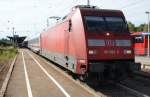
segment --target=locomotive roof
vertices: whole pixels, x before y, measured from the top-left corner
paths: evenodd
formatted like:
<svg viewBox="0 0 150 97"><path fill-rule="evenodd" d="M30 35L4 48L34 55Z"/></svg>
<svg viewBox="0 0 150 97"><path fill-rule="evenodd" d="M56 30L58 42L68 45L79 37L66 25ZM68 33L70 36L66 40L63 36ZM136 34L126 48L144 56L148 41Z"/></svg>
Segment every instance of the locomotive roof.
<svg viewBox="0 0 150 97"><path fill-rule="evenodd" d="M122 11L118 10L106 9L100 9L99 7L95 6L82 5L78 5L74 7L73 7L71 12L70 12L61 19L60 20L60 21L56 23L58 24L66 20L67 18L67 20L70 19L70 18L74 13L76 10L79 10L83 13L95 12L93 13L100 12L104 13L107 12L105 13L109 12L113 15L114 14L118 14L122 15Z"/></svg>
<svg viewBox="0 0 150 97"><path fill-rule="evenodd" d="M76 10L80 10L82 12L90 12L90 11L95 13L96 11L98 12L102 12L106 13L104 12L109 12L113 14L114 12L114 14L117 13L122 14L122 11L120 10L104 9L100 9L99 7L95 6L82 5L78 5L73 7L71 12L62 18L62 20L65 20L66 18L71 16L72 15L72 11L73 12Z"/></svg>
<svg viewBox="0 0 150 97"><path fill-rule="evenodd" d="M77 9L79 9L85 11L91 11L96 10L94 11L99 11L106 12L104 11L111 12L123 12L119 10L107 9L102 9L96 6L92 6L84 5L78 5L74 7L73 6L72 10Z"/></svg>
<svg viewBox="0 0 150 97"><path fill-rule="evenodd" d="M81 11L95 11L108 12L118 12L119 13L123 11L118 10L106 9L97 9L85 8L80 8Z"/></svg>

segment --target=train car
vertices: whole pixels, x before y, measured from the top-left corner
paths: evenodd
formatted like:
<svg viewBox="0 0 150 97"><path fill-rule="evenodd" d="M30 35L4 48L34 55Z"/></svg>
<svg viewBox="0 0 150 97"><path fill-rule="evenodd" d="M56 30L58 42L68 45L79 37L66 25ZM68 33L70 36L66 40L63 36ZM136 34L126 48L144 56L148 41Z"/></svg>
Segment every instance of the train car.
<svg viewBox="0 0 150 97"><path fill-rule="evenodd" d="M140 70L140 65L134 63L134 53L133 49L132 38L129 32L126 20L122 12L118 10L114 10L100 9L94 6L76 6L74 7L73 7L71 12L66 16L58 23L54 26L50 28L46 31L41 33L40 38L40 54L60 65L77 75L78 75L81 80L84 80L88 78L105 79L118 79L126 76L131 73L131 72Z"/></svg>
<svg viewBox="0 0 150 97"><path fill-rule="evenodd" d="M146 32L134 32L131 34L134 38L134 45L135 55L143 56L147 55L148 45L148 35L150 35L150 33ZM150 45L150 44L149 43L149 45Z"/></svg>
<svg viewBox="0 0 150 97"><path fill-rule="evenodd" d="M40 45L40 37L36 37L36 38L29 40L28 41L27 45L29 46L27 47L36 53L39 53L41 48Z"/></svg>
<svg viewBox="0 0 150 97"><path fill-rule="evenodd" d="M26 40L25 42L24 40L21 47L24 48L28 48L28 41Z"/></svg>

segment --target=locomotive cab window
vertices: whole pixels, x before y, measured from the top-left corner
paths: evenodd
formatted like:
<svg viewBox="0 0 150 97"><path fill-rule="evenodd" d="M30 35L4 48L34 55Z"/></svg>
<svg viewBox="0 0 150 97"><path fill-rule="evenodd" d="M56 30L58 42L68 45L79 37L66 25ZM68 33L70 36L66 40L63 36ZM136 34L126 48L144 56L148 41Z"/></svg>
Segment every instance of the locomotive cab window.
<svg viewBox="0 0 150 97"><path fill-rule="evenodd" d="M107 21L108 29L111 31L116 32L120 32L125 30L126 28L126 24L123 19L122 17L105 17L106 23Z"/></svg>
<svg viewBox="0 0 150 97"><path fill-rule="evenodd" d="M105 24L104 18L103 17L93 16L85 16L85 20L87 27L88 32L93 32L100 31L104 31L106 27Z"/></svg>
<svg viewBox="0 0 150 97"><path fill-rule="evenodd" d="M116 16L112 17L100 16L85 16L84 18L87 30L89 31L87 32L103 32L110 31L115 33L122 32L126 31L127 27L126 23L125 22L122 17L116 17L118 16L114 17Z"/></svg>
<svg viewBox="0 0 150 97"><path fill-rule="evenodd" d="M144 41L143 36L141 35L137 35L135 36L134 37L134 43L143 43Z"/></svg>

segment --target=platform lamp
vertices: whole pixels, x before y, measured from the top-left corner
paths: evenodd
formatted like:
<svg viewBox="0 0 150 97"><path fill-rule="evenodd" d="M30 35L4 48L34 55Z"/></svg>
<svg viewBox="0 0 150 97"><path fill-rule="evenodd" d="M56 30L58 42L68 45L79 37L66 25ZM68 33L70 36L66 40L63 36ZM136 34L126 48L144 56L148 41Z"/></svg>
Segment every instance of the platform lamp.
<svg viewBox="0 0 150 97"><path fill-rule="evenodd" d="M148 20L148 40L147 47L148 45L147 50L147 57L149 57L150 55L149 56L150 52L149 50L150 46L149 44L150 42L150 35L149 34L150 34L149 21L149 16L150 12L148 11L144 12L146 13L148 17L147 21Z"/></svg>

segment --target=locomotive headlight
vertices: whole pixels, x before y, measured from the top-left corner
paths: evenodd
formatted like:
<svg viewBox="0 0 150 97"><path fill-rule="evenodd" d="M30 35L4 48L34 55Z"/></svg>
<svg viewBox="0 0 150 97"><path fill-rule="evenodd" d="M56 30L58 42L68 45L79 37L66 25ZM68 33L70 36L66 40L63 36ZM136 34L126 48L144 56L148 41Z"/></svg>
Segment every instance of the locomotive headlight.
<svg viewBox="0 0 150 97"><path fill-rule="evenodd" d="M131 54L133 52L130 50L124 50L124 54Z"/></svg>
<svg viewBox="0 0 150 97"><path fill-rule="evenodd" d="M78 60L79 63L81 63L85 64L86 62L86 60L82 59Z"/></svg>
<svg viewBox="0 0 150 97"><path fill-rule="evenodd" d="M91 55L93 55L97 53L96 50L89 50L88 54L89 53Z"/></svg>

